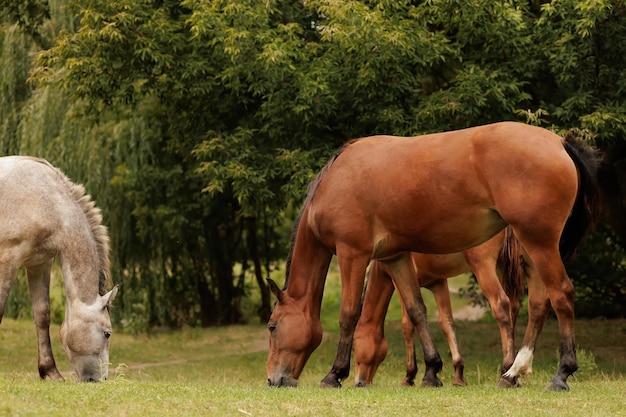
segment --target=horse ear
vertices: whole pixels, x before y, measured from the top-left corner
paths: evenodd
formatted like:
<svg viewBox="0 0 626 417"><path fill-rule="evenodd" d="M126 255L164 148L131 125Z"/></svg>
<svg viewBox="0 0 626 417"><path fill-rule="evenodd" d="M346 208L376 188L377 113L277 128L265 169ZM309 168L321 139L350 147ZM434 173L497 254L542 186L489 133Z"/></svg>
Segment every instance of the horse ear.
<svg viewBox="0 0 626 417"><path fill-rule="evenodd" d="M111 291L102 296L103 308L110 308L119 290L119 285L115 285Z"/></svg>
<svg viewBox="0 0 626 417"><path fill-rule="evenodd" d="M271 291L276 297L279 303L283 300L284 293L272 279L268 278L267 279L267 280L269 287Z"/></svg>

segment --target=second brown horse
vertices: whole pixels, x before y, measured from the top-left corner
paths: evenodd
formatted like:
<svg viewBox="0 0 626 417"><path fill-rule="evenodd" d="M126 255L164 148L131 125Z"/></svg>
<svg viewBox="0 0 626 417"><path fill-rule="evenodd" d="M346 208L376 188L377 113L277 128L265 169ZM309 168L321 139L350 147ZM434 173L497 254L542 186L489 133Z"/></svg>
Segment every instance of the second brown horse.
<svg viewBox="0 0 626 417"><path fill-rule="evenodd" d="M503 356L501 372L507 371L514 362L514 330L520 307L519 299L524 287L524 272L523 250L513 235L511 228L507 227L487 242L461 253L442 255L415 253L411 256L417 279L422 287L428 289L433 293L439 312L439 323L446 338L451 352L454 369L453 385L466 385L464 374L464 361L457 344L447 279L466 272L474 272L479 286L489 302L500 330ZM370 386L378 367L386 357L388 346L384 336L384 321L394 289L391 273L384 263L374 262L371 269L363 303L363 309L354 334L353 349L355 357L355 386ZM402 311L402 327L406 350L406 376L402 385L412 386L418 369L416 359L414 336L415 327L408 316L400 296ZM432 375L425 375L421 385L426 386L440 381Z"/></svg>

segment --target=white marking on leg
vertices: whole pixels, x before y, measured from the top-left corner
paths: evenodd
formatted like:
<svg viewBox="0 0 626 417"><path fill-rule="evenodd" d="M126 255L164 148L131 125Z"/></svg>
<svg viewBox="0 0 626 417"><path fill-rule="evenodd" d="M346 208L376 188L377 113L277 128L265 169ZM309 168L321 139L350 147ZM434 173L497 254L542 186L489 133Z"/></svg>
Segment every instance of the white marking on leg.
<svg viewBox="0 0 626 417"><path fill-rule="evenodd" d="M528 374L532 372L533 350L527 346L523 346L518 353L513 364L509 370L504 374L505 377L510 378L514 378L518 376Z"/></svg>

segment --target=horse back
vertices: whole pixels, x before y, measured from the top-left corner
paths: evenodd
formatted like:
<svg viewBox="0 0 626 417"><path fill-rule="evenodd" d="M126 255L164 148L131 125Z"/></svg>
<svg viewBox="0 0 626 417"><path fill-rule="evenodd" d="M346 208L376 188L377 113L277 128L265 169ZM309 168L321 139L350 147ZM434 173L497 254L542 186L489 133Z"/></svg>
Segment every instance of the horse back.
<svg viewBox="0 0 626 417"><path fill-rule="evenodd" d="M32 157L20 156L0 157L0 254L0 262L4 264L34 265L42 263L53 257L57 250L59 235L67 223L71 223L76 215L76 205L68 202L70 201L66 187L58 177L57 172L47 161Z"/></svg>
<svg viewBox="0 0 626 417"><path fill-rule="evenodd" d="M459 252L482 243L504 228L507 223L526 221L528 217L539 215L546 201L564 199L569 211L573 202L570 188L577 185L576 169L563 147L561 137L543 129L518 123L505 122L449 132L412 137L376 136L359 139L348 144L334 160L320 180L309 203L308 224L329 248L348 247L352 250L369 253L377 260L405 251L428 253L448 253ZM560 187L565 187L565 192L559 192ZM526 207L523 214L519 207Z"/></svg>

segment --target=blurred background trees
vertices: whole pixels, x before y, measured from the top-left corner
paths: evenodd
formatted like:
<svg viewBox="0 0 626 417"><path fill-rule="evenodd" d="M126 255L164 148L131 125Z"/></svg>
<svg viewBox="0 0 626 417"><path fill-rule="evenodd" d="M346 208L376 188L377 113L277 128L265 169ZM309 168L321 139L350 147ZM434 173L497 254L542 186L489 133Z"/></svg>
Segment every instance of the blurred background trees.
<svg viewBox="0 0 626 417"><path fill-rule="evenodd" d="M606 152L601 175L605 189L606 223L588 240L568 269L577 287L577 315L623 317L626 289L623 245L626 234L624 215L626 103L626 5L620 0L547 1L487 0L370 1L358 0L89 0L0 0L0 148L3 154L31 154L45 157L87 188L102 209L111 235L115 282L123 284L114 318L127 329L142 331L152 326L217 325L268 317L271 301L263 278L276 273L288 251L291 222L305 195L307 183L335 149L348 139L373 134L417 135L504 120L516 120L543 126L562 134L571 129Z"/></svg>

